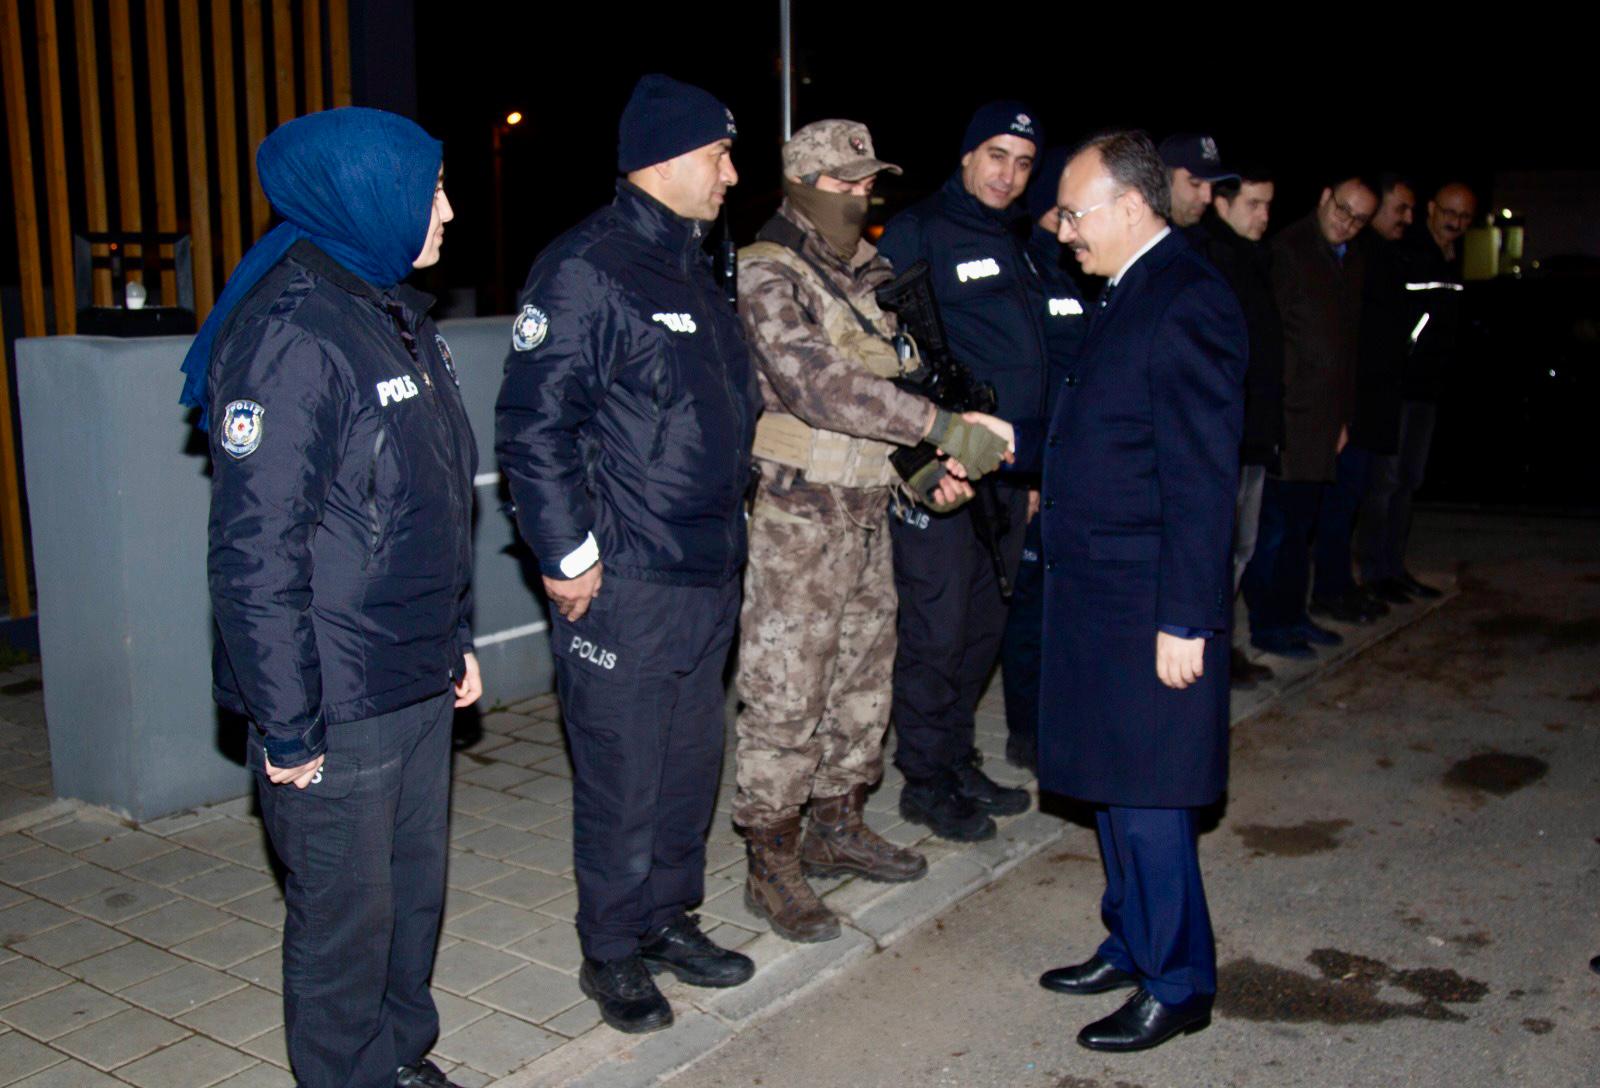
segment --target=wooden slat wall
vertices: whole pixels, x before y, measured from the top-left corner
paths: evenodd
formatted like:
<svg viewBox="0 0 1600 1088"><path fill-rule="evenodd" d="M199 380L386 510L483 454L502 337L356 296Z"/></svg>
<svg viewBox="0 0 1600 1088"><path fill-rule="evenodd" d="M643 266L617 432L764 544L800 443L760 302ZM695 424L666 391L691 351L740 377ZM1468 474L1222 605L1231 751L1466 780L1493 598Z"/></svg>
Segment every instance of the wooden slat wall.
<svg viewBox="0 0 1600 1088"><path fill-rule="evenodd" d="M108 204L103 145L99 84L99 74L93 5L92 0L75 0L74 20L86 194L86 224L88 232L96 233L108 230ZM93 301L96 306L112 305L112 282L109 268L96 268L92 275ZM107 253L105 245L96 245L90 248L95 256L103 256Z"/></svg>
<svg viewBox="0 0 1600 1088"><path fill-rule="evenodd" d="M332 79L333 107L341 107L353 104L350 69L350 47L348 6L346 0L328 0L328 29L331 66L333 70Z"/></svg>
<svg viewBox="0 0 1600 1088"><path fill-rule="evenodd" d="M275 77L275 99L277 122L280 125L296 117L294 28L290 0L273 0L272 28L273 32L273 54Z"/></svg>
<svg viewBox="0 0 1600 1088"><path fill-rule="evenodd" d="M266 136L266 93L261 0L242 0L242 28L244 43L244 76L248 146L246 160L250 165L250 232L253 239L264 233L270 222L270 208L253 167L255 153Z"/></svg>
<svg viewBox="0 0 1600 1088"><path fill-rule="evenodd" d="M45 286L48 277L56 332L74 332L77 314L73 234L138 233L152 212L156 231L190 236L196 316L203 320L246 247L270 226L271 210L254 174L254 153L269 129L307 111L352 104L348 0L139 0L70 0L47 0L30 0L31 23L25 28L21 0L0 0L0 78L3 82L11 182L10 191L19 243L23 335L40 336L49 332ZM0 547L11 612L19 617L32 611L6 359L0 356ZM69 147L62 78L76 79L80 144ZM114 306L110 269L98 266L90 275L92 304ZM127 280L141 280L149 254L132 242L122 251ZM177 304L175 269L161 267L159 302ZM109 77L112 104L110 132L102 113L102 81ZM37 70L29 70L23 42L29 28L37 47ZM70 184L72 172L81 171L84 193L75 199ZM181 89L182 117L175 120L174 74ZM40 160L35 161L33 116L39 119ZM108 247L95 243L90 252L103 263ZM133 21L136 13L143 18L142 51ZM176 58L168 29L177 20ZM159 255L170 261L173 247L162 242ZM265 70L268 32L273 71ZM48 241L48 261L41 247L41 230ZM180 177L188 198L180 208ZM249 180L241 184L241 160Z"/></svg>
<svg viewBox="0 0 1600 1088"><path fill-rule="evenodd" d="M322 14L319 0L302 0L302 28L304 55L304 75L305 109L308 114L318 112L324 108L323 99Z"/></svg>
<svg viewBox="0 0 1600 1088"><path fill-rule="evenodd" d="M220 199L224 275L230 274L242 257L241 204L237 158L238 154L231 4L225 2L212 5L212 50L215 89L216 143L218 151L218 187Z"/></svg>
<svg viewBox="0 0 1600 1088"><path fill-rule="evenodd" d="M200 316L208 313L214 304L216 289L214 277L208 165L202 42L198 0L179 0L179 17L185 113L185 158L188 169L189 208L196 313Z"/></svg>
<svg viewBox="0 0 1600 1088"><path fill-rule="evenodd" d="M140 193L138 139L135 109L135 84L128 0L109 0L114 127L121 230L136 231L142 229L142 207ZM125 277L130 282L142 281L143 273L140 265L143 255L141 245L130 244L123 247Z"/></svg>
<svg viewBox="0 0 1600 1088"><path fill-rule="evenodd" d="M148 80L150 89L152 150L158 231L172 234L177 228L177 215L169 73L167 58L166 0L146 0L147 51L149 62ZM163 263L160 273L160 303L165 306L178 305L175 269ZM173 256L172 246L162 246L162 255Z"/></svg>
<svg viewBox="0 0 1600 1088"><path fill-rule="evenodd" d="M50 269L57 334L71 335L76 329L76 309L70 205L68 191L64 117L62 104L58 33L55 0L38 0L36 7L42 132L45 156L46 200L49 216Z"/></svg>
<svg viewBox="0 0 1600 1088"><path fill-rule="evenodd" d="M22 289L25 334L35 336L46 334L30 133L28 123L21 25L17 0L0 0L0 78L4 85L9 150L20 257L23 270ZM18 464L12 418L8 364L0 353L0 547L3 551L10 614L14 617L28 616L32 611L27 572L27 553L22 524Z"/></svg>

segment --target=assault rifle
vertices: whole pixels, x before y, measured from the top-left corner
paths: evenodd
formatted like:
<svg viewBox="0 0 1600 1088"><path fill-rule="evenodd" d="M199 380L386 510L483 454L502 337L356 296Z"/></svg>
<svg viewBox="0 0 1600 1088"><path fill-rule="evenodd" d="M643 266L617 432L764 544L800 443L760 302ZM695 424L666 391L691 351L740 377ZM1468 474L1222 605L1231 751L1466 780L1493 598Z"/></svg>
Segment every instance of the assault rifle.
<svg viewBox="0 0 1600 1088"><path fill-rule="evenodd" d="M914 340L921 367L896 380L896 385L927 398L939 407L957 413L972 411L995 414L998 400L992 383L978 381L969 367L955 358L950 349L932 287L929 262L920 259L890 282L877 289L876 296L880 308L895 314L901 331ZM974 512L974 524L979 540L990 556L1002 599L1010 601L1011 586L998 541L1009 528L1009 512L997 502L991 477L973 483L977 506ZM939 456L936 446L925 441L914 447L898 449L888 458L899 475L907 481ZM909 357L908 345L897 343L903 361Z"/></svg>

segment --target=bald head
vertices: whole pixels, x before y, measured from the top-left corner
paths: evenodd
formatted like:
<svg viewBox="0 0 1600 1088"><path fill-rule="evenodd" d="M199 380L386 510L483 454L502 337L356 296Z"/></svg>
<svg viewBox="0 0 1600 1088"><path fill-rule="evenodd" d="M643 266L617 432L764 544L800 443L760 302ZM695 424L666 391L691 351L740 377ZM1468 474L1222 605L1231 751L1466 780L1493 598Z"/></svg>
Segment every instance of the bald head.
<svg viewBox="0 0 1600 1088"><path fill-rule="evenodd" d="M1463 235L1477 214L1477 200L1472 190L1463 183L1453 182L1442 186L1428 203L1427 212L1427 223L1429 231L1435 242L1447 257L1454 257L1456 241Z"/></svg>

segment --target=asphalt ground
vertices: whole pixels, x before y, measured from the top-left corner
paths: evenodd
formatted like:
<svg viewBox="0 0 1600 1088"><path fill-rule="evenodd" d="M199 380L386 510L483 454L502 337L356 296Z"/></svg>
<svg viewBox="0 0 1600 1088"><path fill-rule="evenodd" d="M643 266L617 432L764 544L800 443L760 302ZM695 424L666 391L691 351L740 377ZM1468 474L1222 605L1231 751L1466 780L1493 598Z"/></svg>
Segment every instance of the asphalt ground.
<svg viewBox="0 0 1600 1088"><path fill-rule="evenodd" d="M1078 1027L1113 1010L1124 995L1067 998L1036 987L1041 970L1087 957L1101 939L1097 900L1104 884L1093 833L1081 814L1066 810L1067 837L885 950L867 957L785 1009L751 1025L672 1081L697 1088L1004 1086L1055 1088L1502 1086L1600 1085L1600 979L1587 965L1600 948L1600 522L1437 511L1420 519L1414 551L1419 569L1455 570L1458 597L1235 728L1230 794L1200 846L1220 955L1220 994L1212 1027L1141 1055L1097 1055L1075 1045Z"/></svg>

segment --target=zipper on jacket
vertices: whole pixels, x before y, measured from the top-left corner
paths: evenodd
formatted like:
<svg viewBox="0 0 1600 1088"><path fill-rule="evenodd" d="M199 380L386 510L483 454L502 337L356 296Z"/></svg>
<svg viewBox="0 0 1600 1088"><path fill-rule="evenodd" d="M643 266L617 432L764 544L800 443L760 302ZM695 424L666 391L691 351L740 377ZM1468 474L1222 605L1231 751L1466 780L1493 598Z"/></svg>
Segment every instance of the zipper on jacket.
<svg viewBox="0 0 1600 1088"><path fill-rule="evenodd" d="M366 506L369 522L369 546L367 554L362 564L362 569L366 570L377 555L382 545L384 529L377 502L377 480L378 464L386 442L387 431L381 424L374 439L372 458L369 468L367 484Z"/></svg>

